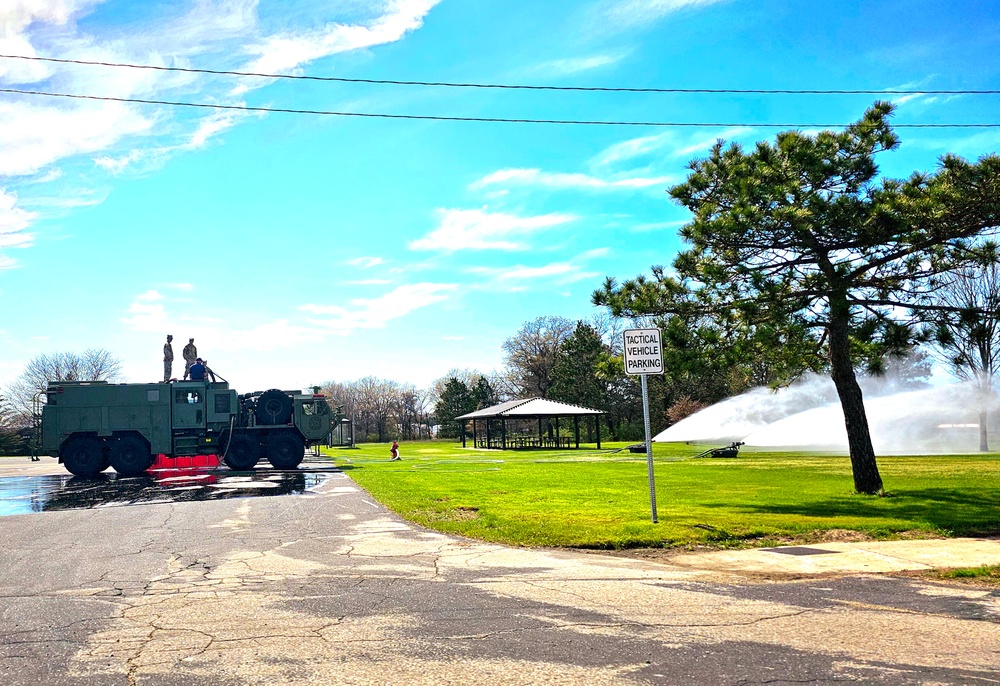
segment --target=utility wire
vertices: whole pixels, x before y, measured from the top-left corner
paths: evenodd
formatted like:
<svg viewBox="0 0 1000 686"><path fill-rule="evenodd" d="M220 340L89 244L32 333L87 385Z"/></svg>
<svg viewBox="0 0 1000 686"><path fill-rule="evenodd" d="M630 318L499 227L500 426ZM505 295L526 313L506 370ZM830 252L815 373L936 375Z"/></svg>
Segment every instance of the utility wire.
<svg viewBox="0 0 1000 686"><path fill-rule="evenodd" d="M204 103L59 93L16 89L0 89L1 93L99 101L238 111L388 119L493 123L570 125L667 127L688 128L729 128L742 127L765 128L845 128L848 124L790 123L679 122L549 119L453 116L354 112ZM908 124L893 124L893 128L926 129L951 129L966 128L983 129L1000 128L1000 123L974 123Z"/></svg>
<svg viewBox="0 0 1000 686"><path fill-rule="evenodd" d="M0 55L4 59L15 59L66 64L113 67L202 74L327 82L433 87L553 91L695 94L824 95L1000 95L1000 89L929 90L875 89L746 89L724 88L656 88L560 86L394 80L282 74L176 67L142 64L93 61L17 55Z"/></svg>

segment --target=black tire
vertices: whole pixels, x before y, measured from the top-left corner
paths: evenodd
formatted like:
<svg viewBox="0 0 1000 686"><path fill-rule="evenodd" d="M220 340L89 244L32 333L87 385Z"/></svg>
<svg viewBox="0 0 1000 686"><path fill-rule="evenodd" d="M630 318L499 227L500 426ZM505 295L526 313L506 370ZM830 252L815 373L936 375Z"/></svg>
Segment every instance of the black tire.
<svg viewBox="0 0 1000 686"><path fill-rule="evenodd" d="M120 476L137 476L143 474L152 464L152 457L149 444L145 439L132 435L114 437L111 443L109 453L111 465Z"/></svg>
<svg viewBox="0 0 1000 686"><path fill-rule="evenodd" d="M275 469L289 470L297 468L304 458L304 442L301 437L289 431L273 432L269 437L267 443L267 459Z"/></svg>
<svg viewBox="0 0 1000 686"><path fill-rule="evenodd" d="M287 424L291 421L292 409L292 400L290 396L279 389L272 389L265 392L257 399L255 409L256 421L257 425L266 425L270 426Z"/></svg>
<svg viewBox="0 0 1000 686"><path fill-rule="evenodd" d="M78 436L69 438L60 449L60 454L64 465L68 471L76 476L88 478L95 476L107 468L108 464L104 454L104 443L95 436Z"/></svg>
<svg viewBox="0 0 1000 686"><path fill-rule="evenodd" d="M258 443L245 434L238 434L232 438L225 454L224 461L229 468L236 471L249 471L254 469L260 458L260 448Z"/></svg>

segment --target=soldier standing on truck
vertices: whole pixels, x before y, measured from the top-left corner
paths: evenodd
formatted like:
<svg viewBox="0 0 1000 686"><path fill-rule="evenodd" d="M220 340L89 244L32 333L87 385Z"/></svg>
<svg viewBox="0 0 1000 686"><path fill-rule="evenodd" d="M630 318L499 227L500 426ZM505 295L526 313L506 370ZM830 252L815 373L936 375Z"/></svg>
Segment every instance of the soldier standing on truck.
<svg viewBox="0 0 1000 686"><path fill-rule="evenodd" d="M170 382L172 368L172 364L174 357L171 343L173 338L172 335L167 335L165 344L163 348L164 358L163 357L164 365L164 383Z"/></svg>
<svg viewBox="0 0 1000 686"><path fill-rule="evenodd" d="M194 338L190 338L188 344L183 349L182 356L185 361L184 379L187 379L190 372L190 368L198 358L197 349L194 343Z"/></svg>

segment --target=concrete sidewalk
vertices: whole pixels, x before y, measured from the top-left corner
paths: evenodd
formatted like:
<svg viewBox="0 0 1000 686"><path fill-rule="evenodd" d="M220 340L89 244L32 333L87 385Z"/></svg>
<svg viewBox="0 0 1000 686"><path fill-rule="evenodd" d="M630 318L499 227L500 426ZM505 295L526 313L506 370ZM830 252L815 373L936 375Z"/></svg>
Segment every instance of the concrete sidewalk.
<svg viewBox="0 0 1000 686"><path fill-rule="evenodd" d="M876 574L909 571L922 571L941 568L976 567L982 565L1000 565L1000 539L954 538L950 539L849 542L838 542L771 548L716 551L671 555L662 562L686 569L757 575L796 576L872 573Z"/></svg>

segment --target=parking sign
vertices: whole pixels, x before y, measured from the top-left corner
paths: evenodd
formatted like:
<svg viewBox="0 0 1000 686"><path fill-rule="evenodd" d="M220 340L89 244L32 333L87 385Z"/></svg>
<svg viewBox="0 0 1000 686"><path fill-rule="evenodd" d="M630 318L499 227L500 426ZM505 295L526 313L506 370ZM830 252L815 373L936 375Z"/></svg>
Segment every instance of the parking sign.
<svg viewBox="0 0 1000 686"><path fill-rule="evenodd" d="M661 342L659 329L631 329L623 332L624 350L624 362L626 374L633 375L663 374L663 368Z"/></svg>

